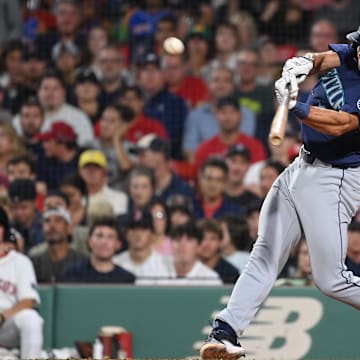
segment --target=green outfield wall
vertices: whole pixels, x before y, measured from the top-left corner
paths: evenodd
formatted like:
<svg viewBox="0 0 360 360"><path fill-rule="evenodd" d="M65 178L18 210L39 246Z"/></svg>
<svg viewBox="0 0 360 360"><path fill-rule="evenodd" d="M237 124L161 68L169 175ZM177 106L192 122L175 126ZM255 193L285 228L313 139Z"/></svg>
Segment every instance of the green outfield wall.
<svg viewBox="0 0 360 360"><path fill-rule="evenodd" d="M118 325L124 327L133 333L134 345L134 358L178 358L197 354L196 349L203 340L210 329L209 322L225 305L231 292L230 287L212 288L188 288L117 286L58 285L54 287L40 287L41 302L40 313L45 317L45 348L73 347L75 340L93 341L100 327L104 325ZM359 342L360 312L326 297L315 288L276 288L261 308L253 322L244 335L243 344L249 352L248 359L356 359L360 358Z"/></svg>

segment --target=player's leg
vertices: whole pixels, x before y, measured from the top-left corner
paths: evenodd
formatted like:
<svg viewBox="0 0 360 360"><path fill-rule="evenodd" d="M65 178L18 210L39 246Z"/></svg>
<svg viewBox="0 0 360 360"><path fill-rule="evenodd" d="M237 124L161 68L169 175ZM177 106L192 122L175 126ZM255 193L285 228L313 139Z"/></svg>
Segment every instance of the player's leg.
<svg viewBox="0 0 360 360"><path fill-rule="evenodd" d="M244 354L244 350L236 340L247 327L261 305L268 295L277 277L287 260L291 249L300 240L301 230L297 215L288 189L298 176L298 162L296 161L277 180L270 191L261 210L259 222L259 236L256 242L249 261L244 271L236 283L227 306L218 316L214 323L214 328L207 341L200 350L201 357L206 360L219 358L230 359L235 359Z"/></svg>
<svg viewBox="0 0 360 360"><path fill-rule="evenodd" d="M0 347L4 347L10 349L19 348L20 344L20 334L18 329L15 323L13 318L6 320L0 329Z"/></svg>
<svg viewBox="0 0 360 360"><path fill-rule="evenodd" d="M20 335L20 350L21 358L26 359L38 358L40 356L43 344L43 320L37 311L30 309L26 309L21 311L14 316L14 322L17 328Z"/></svg>
<svg viewBox="0 0 360 360"><path fill-rule="evenodd" d="M360 278L347 269L344 261L347 253L347 226L360 204L360 169L341 170L322 166L308 166L302 177L303 186L298 188L296 195L298 210L303 226L308 245L310 259L314 281L318 288L327 295L360 309Z"/></svg>

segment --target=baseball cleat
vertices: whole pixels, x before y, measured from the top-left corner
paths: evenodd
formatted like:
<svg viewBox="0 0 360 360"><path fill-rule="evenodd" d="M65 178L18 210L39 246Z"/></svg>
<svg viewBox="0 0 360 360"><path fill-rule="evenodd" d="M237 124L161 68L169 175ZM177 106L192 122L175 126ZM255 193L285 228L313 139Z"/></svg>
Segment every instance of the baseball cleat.
<svg viewBox="0 0 360 360"><path fill-rule="evenodd" d="M218 359L227 360L236 360L245 357L245 351L239 342L235 333L233 329L226 323L220 320L215 320L214 327L208 338L204 344L200 349L200 358L203 360L214 360Z"/></svg>

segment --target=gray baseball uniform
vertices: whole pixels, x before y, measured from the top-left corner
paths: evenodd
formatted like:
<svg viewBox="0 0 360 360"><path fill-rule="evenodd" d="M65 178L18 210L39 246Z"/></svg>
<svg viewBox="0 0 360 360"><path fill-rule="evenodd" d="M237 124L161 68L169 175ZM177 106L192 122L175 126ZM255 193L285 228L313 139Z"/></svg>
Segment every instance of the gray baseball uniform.
<svg viewBox="0 0 360 360"><path fill-rule="evenodd" d="M302 131L304 145L299 156L276 180L267 196L260 214L259 227L259 236L253 250L248 264L235 286L227 307L217 316L235 329L238 336L242 334L269 293L278 275L285 263L293 246L298 242L303 230L307 240L314 282L320 290L329 296L360 309L360 278L348 271L344 261L347 250L347 227L360 205L360 131L356 130L337 137L323 134L303 124ZM354 55L354 50L349 44L329 45L340 56L341 66L322 76L312 91L307 103L324 108L351 113L360 114L360 75Z"/></svg>

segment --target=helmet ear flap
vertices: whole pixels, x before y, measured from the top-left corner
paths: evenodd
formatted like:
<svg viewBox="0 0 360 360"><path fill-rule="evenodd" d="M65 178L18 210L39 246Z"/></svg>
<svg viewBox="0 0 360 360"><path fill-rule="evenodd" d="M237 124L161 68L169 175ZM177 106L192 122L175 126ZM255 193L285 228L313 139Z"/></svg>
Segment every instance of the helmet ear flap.
<svg viewBox="0 0 360 360"><path fill-rule="evenodd" d="M359 27L356 31L349 33L346 35L346 39L350 41L351 42L354 49L357 50L357 47L360 46L360 25Z"/></svg>

